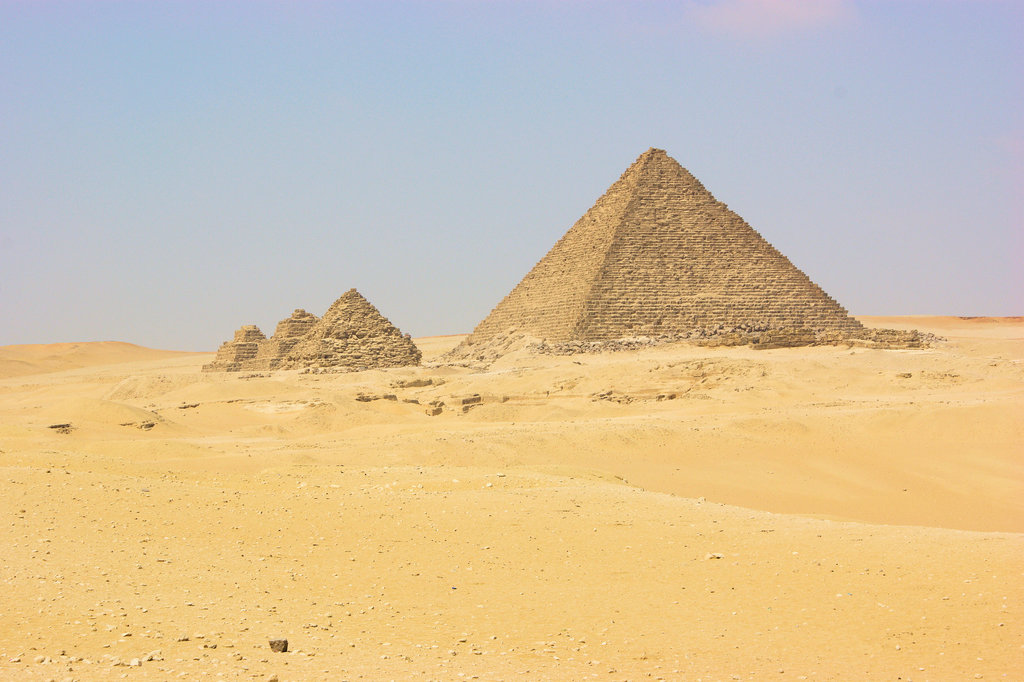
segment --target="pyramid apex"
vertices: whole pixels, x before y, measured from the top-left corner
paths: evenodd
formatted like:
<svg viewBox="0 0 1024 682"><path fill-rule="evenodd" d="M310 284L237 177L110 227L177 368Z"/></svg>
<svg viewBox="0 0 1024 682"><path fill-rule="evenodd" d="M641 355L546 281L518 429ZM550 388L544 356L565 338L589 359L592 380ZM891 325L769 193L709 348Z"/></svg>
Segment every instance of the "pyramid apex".
<svg viewBox="0 0 1024 682"><path fill-rule="evenodd" d="M624 173L628 173L641 171L644 169L663 166L666 161L675 161L667 153L664 149L650 147L638 157L633 163Z"/></svg>
<svg viewBox="0 0 1024 682"><path fill-rule="evenodd" d="M359 293L355 287L352 287L343 294L338 300L344 299L361 298L365 298Z"/></svg>
<svg viewBox="0 0 1024 682"><path fill-rule="evenodd" d="M325 315L329 314L340 306L343 307L351 305L368 306L372 307L368 300L354 287L352 287L336 299L331 305Z"/></svg>

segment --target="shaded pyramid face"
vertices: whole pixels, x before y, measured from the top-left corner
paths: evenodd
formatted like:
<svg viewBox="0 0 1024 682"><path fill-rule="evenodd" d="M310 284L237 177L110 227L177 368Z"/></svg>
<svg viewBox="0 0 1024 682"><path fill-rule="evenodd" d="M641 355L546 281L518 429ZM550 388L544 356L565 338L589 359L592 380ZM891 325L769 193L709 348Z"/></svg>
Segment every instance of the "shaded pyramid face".
<svg viewBox="0 0 1024 682"><path fill-rule="evenodd" d="M371 304L353 288L336 300L322 317L293 347L281 364L281 368L327 367L343 366L357 368L374 368L418 365L422 354L408 336L404 335Z"/></svg>
<svg viewBox="0 0 1024 682"><path fill-rule="evenodd" d="M311 331L319 320L315 315L309 313L302 309L296 309L291 316L280 321L277 325L274 334L266 342L262 343L252 364L251 369L276 369L280 367L283 361L295 346L300 342L303 337Z"/></svg>
<svg viewBox="0 0 1024 682"><path fill-rule="evenodd" d="M854 333L863 328L857 321L728 207L714 198L697 179L662 150L650 149L638 158L619 179L475 329L466 344L482 343L518 332L552 342L601 341L640 336L684 335L700 328L749 325L764 329L828 331Z"/></svg>

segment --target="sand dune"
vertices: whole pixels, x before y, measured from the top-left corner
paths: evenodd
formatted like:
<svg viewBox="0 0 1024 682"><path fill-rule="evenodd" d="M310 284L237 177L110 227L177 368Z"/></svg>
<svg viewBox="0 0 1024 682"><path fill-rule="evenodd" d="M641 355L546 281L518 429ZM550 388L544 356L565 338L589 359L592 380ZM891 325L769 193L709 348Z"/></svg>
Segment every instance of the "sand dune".
<svg viewBox="0 0 1024 682"><path fill-rule="evenodd" d="M61 371L86 367L144 361L188 355L196 355L177 351L157 350L122 342L108 341L100 342L33 344L0 346L0 378Z"/></svg>
<svg viewBox="0 0 1024 682"><path fill-rule="evenodd" d="M666 346L634 352L561 357L514 354L488 366L442 366L435 360L463 337L417 338L426 366L336 374L199 372L213 354L175 354L123 345L4 348L2 357L34 369L0 379L0 535L5 606L0 617L0 679L269 679L640 679L1014 679L1024 667L1024 476L1020 446L1024 439L1024 320L943 318L858 318L870 326L913 326L948 338L931 349L898 351L843 347L764 350ZM284 635L296 651L272 654L266 641Z"/></svg>

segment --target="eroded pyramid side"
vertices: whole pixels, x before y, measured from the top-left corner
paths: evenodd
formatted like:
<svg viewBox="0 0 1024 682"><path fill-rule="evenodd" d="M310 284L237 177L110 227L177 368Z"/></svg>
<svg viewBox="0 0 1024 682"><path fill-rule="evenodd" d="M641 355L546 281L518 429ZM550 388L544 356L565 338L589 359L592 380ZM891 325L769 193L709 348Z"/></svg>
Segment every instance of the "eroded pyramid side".
<svg viewBox="0 0 1024 682"><path fill-rule="evenodd" d="M629 208L637 189L642 163L641 158L627 170L568 231L474 330L467 342L474 343L517 332L554 340L568 340L584 309L591 289L600 272L616 230Z"/></svg>
<svg viewBox="0 0 1024 682"><path fill-rule="evenodd" d="M235 332L232 340L224 342L218 350L213 362L203 366L203 371L240 371L253 361L257 354L261 345L266 341L266 337L256 325L245 325Z"/></svg>
<svg viewBox="0 0 1024 682"><path fill-rule="evenodd" d="M281 367L284 360L294 348L315 326L319 321L318 317L300 308L295 310L289 317L282 320L277 324L274 334L265 342L261 344L256 356L248 369L272 370Z"/></svg>
<svg viewBox="0 0 1024 682"><path fill-rule="evenodd" d="M617 230L570 338L597 342L635 336L682 335L701 329L725 327L758 330L805 330L817 333L856 333L863 329L860 323L739 216L711 194L692 174L661 150L649 150L633 199Z"/></svg>

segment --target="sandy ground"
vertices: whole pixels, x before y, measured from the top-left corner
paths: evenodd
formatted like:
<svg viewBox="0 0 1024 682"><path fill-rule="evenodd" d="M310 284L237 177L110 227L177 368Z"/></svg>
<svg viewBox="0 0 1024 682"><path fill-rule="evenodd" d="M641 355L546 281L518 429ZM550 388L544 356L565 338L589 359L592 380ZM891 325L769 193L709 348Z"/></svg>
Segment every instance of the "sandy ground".
<svg viewBox="0 0 1024 682"><path fill-rule="evenodd" d="M669 346L636 352L564 357L510 356L487 368L436 366L430 362L462 337L419 339L426 367L341 374L202 374L198 368L213 355L173 353L114 343L0 347L0 680L221 679L747 680L911 680L1022 679L1024 660L1024 319L860 318L869 325L926 329L949 339L932 349L893 351L840 347L766 350ZM287 637L289 653L270 652L271 637ZM444 402L440 415L428 416L432 401Z"/></svg>

